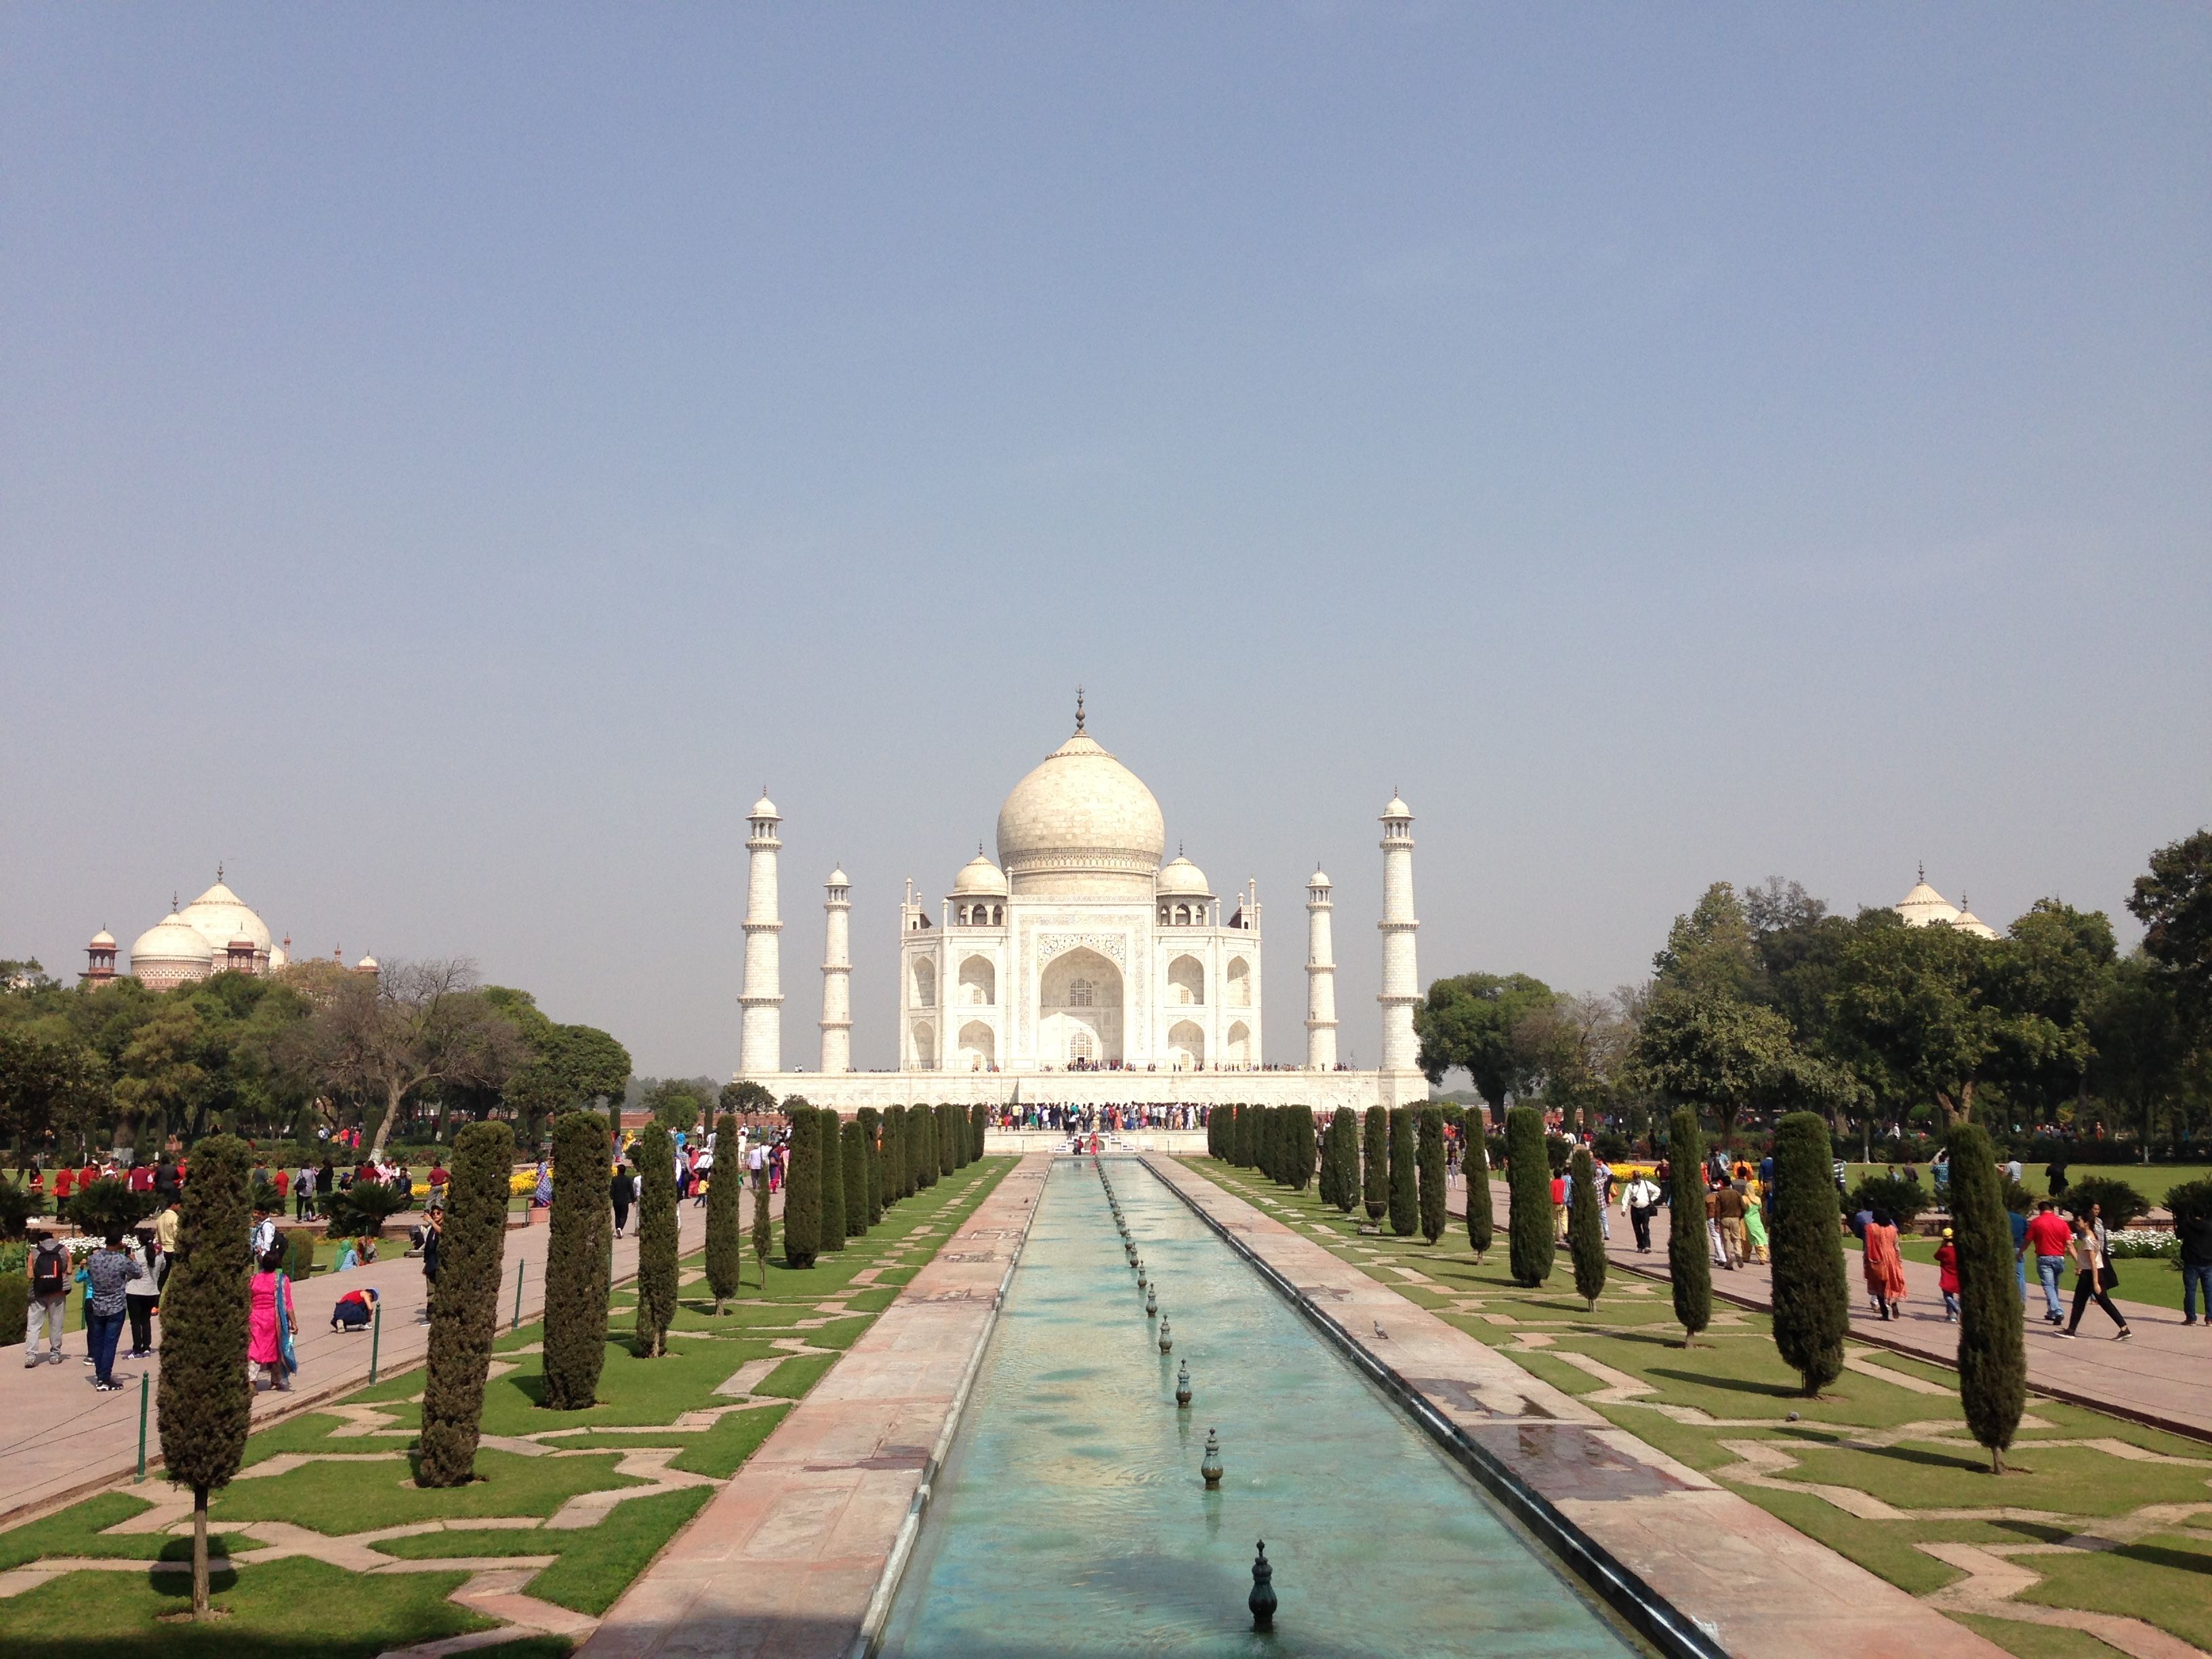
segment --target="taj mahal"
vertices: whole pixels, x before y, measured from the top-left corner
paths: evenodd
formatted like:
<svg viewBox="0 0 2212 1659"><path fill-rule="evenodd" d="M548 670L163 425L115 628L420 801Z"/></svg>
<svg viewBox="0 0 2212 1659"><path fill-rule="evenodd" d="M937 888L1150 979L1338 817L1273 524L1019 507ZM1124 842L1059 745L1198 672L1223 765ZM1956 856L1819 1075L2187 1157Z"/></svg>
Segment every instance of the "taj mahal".
<svg viewBox="0 0 2212 1659"><path fill-rule="evenodd" d="M1415 947L1410 808L1394 796L1381 815L1384 882L1379 1071L1347 1071L1338 1061L1331 882L1317 869L1307 884L1306 1040L1304 1067L1262 1069L1261 906L1255 881L1224 899L1187 856L1165 857L1164 817L1149 787L1088 733L1080 693L1073 732L1015 786L999 810L995 861L980 849L933 907L908 878L899 909L898 1070L855 1073L851 1065L849 881L841 868L826 879L819 1071L787 1071L781 1055L781 813L765 793L750 809L739 1078L839 1110L907 1103L1245 1103L1361 1107L1426 1098L1413 1018L1420 994Z"/></svg>

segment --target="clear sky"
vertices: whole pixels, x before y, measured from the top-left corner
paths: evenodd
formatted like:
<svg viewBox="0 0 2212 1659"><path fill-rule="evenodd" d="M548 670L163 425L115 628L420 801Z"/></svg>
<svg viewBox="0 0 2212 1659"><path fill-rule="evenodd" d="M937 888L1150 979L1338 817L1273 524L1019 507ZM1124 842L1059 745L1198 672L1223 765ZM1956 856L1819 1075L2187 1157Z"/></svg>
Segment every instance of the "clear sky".
<svg viewBox="0 0 2212 1659"><path fill-rule="evenodd" d="M892 1063L896 902L907 874L939 895L1089 687L1092 732L1143 776L1217 890L1261 881L1268 1058L1303 1055L1304 877L1320 860L1335 878L1345 1046L1375 1063L1380 809L1395 787L1414 805L1423 975L1484 967L1598 990L1643 975L1668 923L1711 879L1793 876L1840 908L1901 897L1915 867L1999 927L2044 893L2115 912L2149 850L2212 820L2212 25L2203 5L1973 6L6 7L0 15L0 951L75 973L96 927L131 938L227 869L295 951L470 956L561 1018L607 1026L648 1072L726 1073L736 1064L745 808L764 781L785 813L785 1054L813 1063L823 875L839 860L853 878L857 1064Z"/></svg>

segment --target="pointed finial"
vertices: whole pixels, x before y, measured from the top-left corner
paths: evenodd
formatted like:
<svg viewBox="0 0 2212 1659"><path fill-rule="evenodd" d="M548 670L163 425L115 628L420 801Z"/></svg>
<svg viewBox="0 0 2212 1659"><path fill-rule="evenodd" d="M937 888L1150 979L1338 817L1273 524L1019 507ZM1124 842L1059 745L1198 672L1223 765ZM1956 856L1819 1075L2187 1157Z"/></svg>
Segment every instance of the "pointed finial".
<svg viewBox="0 0 2212 1659"><path fill-rule="evenodd" d="M1917 865L1917 878L1920 883L1924 884L1925 878L1925 872L1924 860Z"/></svg>
<svg viewBox="0 0 2212 1659"><path fill-rule="evenodd" d="M218 867L218 884L222 884L225 878L225 870L223 862L219 860Z"/></svg>
<svg viewBox="0 0 2212 1659"><path fill-rule="evenodd" d="M1079 684L1076 703L1076 730L1079 733L1085 730L1085 720L1084 688Z"/></svg>
<svg viewBox="0 0 2212 1659"><path fill-rule="evenodd" d="M173 890L172 909L172 914L178 914L180 910L180 898L176 890Z"/></svg>

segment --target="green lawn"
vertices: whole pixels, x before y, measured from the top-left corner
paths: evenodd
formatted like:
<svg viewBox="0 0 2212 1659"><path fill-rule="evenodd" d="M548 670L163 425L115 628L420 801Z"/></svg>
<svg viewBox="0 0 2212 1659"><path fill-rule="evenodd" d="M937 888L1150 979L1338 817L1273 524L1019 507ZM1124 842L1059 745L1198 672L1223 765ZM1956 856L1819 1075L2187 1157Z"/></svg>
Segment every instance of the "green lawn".
<svg viewBox="0 0 2212 1659"><path fill-rule="evenodd" d="M1997 1551L2157 1527L2123 1548L2011 1557L2041 1578L2022 1600L2135 1617L2198 1645L2212 1644L2212 1551L2189 1529L2212 1530L2212 1446L2049 1400L2033 1398L2003 1478L1990 1474L1987 1454L1971 1439L1955 1393L1923 1393L1884 1375L1955 1389L1955 1375L1942 1367L1869 1348L1861 1356L1881 1375L1849 1369L1815 1401L1776 1354L1766 1316L1716 1303L1716 1325L1686 1351L1665 1285L1614 1270L1592 1313L1576 1295L1565 1249L1545 1285L1524 1289L1508 1275L1504 1228L1485 1263L1476 1264L1462 1226L1431 1247L1416 1238L1360 1237L1354 1220L1255 1175L1209 1159L1192 1159L1192 1167L1299 1228L1300 1232L1564 1391L1587 1399L1607 1386L1560 1356L1586 1355L1653 1389L1636 1401L1590 1401L1609 1421L1739 1492L1743 1497L1908 1592L1924 1596L1957 1580L1959 1572L1917 1547L1929 1542L1969 1542ZM2023 1659L2110 1659L2113 1650L2081 1633L2004 1619L1974 1619L1972 1628ZM1829 1502L1814 1486L1855 1488L1894 1507L1898 1519L1864 1520ZM1789 1462L1764 1474L1735 1449L1746 1442ZM2071 1441L2117 1442L2154 1455L2131 1459ZM2130 1288L2149 1277L2150 1262L2121 1263ZM1433 1285L1403 1282L1390 1267L1416 1268ZM1523 1334L1549 1338L1548 1346L1521 1346Z"/></svg>
<svg viewBox="0 0 2212 1659"><path fill-rule="evenodd" d="M248 1468L288 1454L315 1460L275 1474L239 1479L216 1494L210 1509L217 1536L243 1555L259 1546L245 1527L280 1521L333 1537L435 1520L447 1528L374 1544L381 1555L424 1562L466 1556L551 1556L526 1593L585 1613L602 1613L714 1493L713 1485L678 1486L617 1468L622 1453L659 1450L671 1470L720 1482L732 1475L896 1294L1016 1161L993 1157L897 1205L876 1228L804 1271L772 1258L764 1291L749 1250L744 1290L718 1314L703 1279L684 1285L667 1354L647 1358L631 1337L632 1297L617 1290L597 1405L579 1413L553 1413L542 1407L541 1328L530 1324L497 1339L482 1422L486 1435L533 1440L550 1455L486 1446L477 1452L476 1482L444 1491L416 1488L409 1460L420 1419L421 1371L397 1374L343 1396L349 1414L318 1407L252 1435L245 1456ZM295 1558L218 1574L216 1602L228 1615L209 1627L159 1622L189 1595L189 1574L70 1574L0 1604L0 1651L241 1659L299 1653L361 1656L488 1627L490 1622L445 1599L465 1577L453 1571L367 1576ZM110 1534L106 1529L143 1512L157 1486L105 1492L0 1534L0 1571L49 1557L189 1558L189 1535ZM485 1527L494 1518L543 1520L585 1493L641 1489L584 1528ZM748 1403L714 1393L743 1364L775 1358ZM501 1659L551 1659L569 1650L566 1640L536 1638L498 1647ZM872 1266L882 1269L874 1290L854 1285ZM366 1435L351 1407L377 1412ZM696 1254L680 1269L685 1278L701 1265Z"/></svg>

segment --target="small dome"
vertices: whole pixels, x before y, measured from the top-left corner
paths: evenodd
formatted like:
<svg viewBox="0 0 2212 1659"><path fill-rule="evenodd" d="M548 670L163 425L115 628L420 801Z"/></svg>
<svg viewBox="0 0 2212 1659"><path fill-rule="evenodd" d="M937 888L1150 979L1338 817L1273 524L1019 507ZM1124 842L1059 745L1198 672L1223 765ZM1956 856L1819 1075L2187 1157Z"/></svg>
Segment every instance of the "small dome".
<svg viewBox="0 0 2212 1659"><path fill-rule="evenodd" d="M1308 884L1309 889L1327 889L1332 885L1329 878L1318 866Z"/></svg>
<svg viewBox="0 0 2212 1659"><path fill-rule="evenodd" d="M113 935L103 927L91 938L89 944L91 947L114 947L117 942Z"/></svg>
<svg viewBox="0 0 2212 1659"><path fill-rule="evenodd" d="M1921 927L1940 922L1948 924L1957 921L1960 913L1925 882L1924 876L1894 908L1908 926Z"/></svg>
<svg viewBox="0 0 2212 1659"><path fill-rule="evenodd" d="M1984 939L1994 941L1998 938L1997 932L1972 914L1963 895L1960 911L1951 925L1955 928Z"/></svg>
<svg viewBox="0 0 2212 1659"><path fill-rule="evenodd" d="M977 894L1000 896L1007 895L1008 888L1005 875L992 860L979 851L978 854L962 868L957 876L952 891L955 896Z"/></svg>
<svg viewBox="0 0 2212 1659"><path fill-rule="evenodd" d="M840 866L834 869L827 879L827 885L837 887L848 887L850 884L848 877Z"/></svg>
<svg viewBox="0 0 2212 1659"><path fill-rule="evenodd" d="M1386 819L1399 818L1410 819L1413 816L1409 806L1394 792L1393 797L1383 811L1382 817Z"/></svg>
<svg viewBox="0 0 2212 1659"><path fill-rule="evenodd" d="M749 815L751 819L769 818L780 820L780 815L772 800L764 793L753 805Z"/></svg>
<svg viewBox="0 0 2212 1659"><path fill-rule="evenodd" d="M1181 854L1162 869L1158 878L1157 890L1163 895L1213 896L1202 871Z"/></svg>
<svg viewBox="0 0 2212 1659"><path fill-rule="evenodd" d="M212 963L214 950L198 931L185 921L181 913L173 912L154 927L141 934L134 942L130 955L134 969L143 964L184 963L204 965Z"/></svg>
<svg viewBox="0 0 2212 1659"><path fill-rule="evenodd" d="M244 938L252 944L257 954L268 951L273 942L272 935L258 914L242 902L221 879L179 912L182 920L198 931L214 953L226 952L232 939Z"/></svg>
<svg viewBox="0 0 2212 1659"><path fill-rule="evenodd" d="M377 971L380 965L373 956L364 955L356 965L356 971L366 973Z"/></svg>

